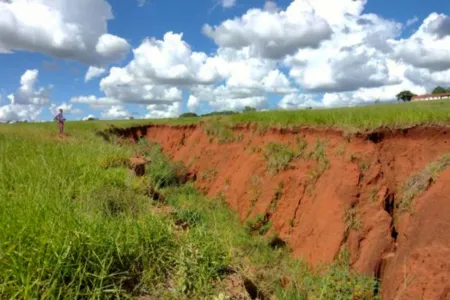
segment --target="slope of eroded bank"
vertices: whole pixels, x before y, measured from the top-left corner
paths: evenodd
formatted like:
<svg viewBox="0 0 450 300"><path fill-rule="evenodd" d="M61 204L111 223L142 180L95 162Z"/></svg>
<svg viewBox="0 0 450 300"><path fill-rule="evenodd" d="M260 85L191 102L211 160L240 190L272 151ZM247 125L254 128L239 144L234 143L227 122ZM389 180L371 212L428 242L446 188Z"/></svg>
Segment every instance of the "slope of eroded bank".
<svg viewBox="0 0 450 300"><path fill-rule="evenodd" d="M270 129L253 126L241 126L230 130L217 122L202 125L174 126L157 125L111 130L115 133L135 141L143 137L150 141L158 142L174 160L181 161L195 174L197 187L212 197L223 195L231 207L251 229L260 234L277 234L280 240L288 244L296 257L301 257L314 266L333 261L343 246L350 248L352 266L365 274L380 278L382 299L447 299L450 295L450 221L450 187L446 183L450 178L449 160L450 146L448 135L450 128L440 127L418 127L400 130L385 129L374 132L350 136L336 130L307 128L289 129Z"/></svg>

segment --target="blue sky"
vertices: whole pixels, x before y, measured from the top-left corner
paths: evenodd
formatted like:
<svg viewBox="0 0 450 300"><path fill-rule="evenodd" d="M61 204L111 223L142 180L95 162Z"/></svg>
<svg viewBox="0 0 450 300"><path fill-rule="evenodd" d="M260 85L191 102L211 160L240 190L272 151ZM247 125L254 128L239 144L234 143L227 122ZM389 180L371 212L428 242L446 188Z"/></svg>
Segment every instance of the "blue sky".
<svg viewBox="0 0 450 300"><path fill-rule="evenodd" d="M17 39L0 34L0 91L3 120L29 115L18 111L29 104L42 111L36 119L51 119L50 105L68 105L68 119L78 119L91 114L101 118L104 112L115 106L109 117L123 117L128 114L137 117L173 116L189 110L201 113L216 109L240 109L246 104L261 108L299 108L307 106L336 106L354 105L356 101L390 100L391 90L406 88L415 89L416 93L427 92L433 86L446 83L450 86L449 56L444 53L433 61L420 59L420 53L429 53L431 49L421 49L424 40L435 50L450 48L450 4L445 0L414 1L402 0L395 1L379 0L357 1L360 9L356 14L353 7L336 14L336 21L331 21L329 16L314 12L312 17L324 19L323 36L318 46L307 41L296 49L277 49L283 52L275 58L265 56L265 36L257 36L259 27L252 36L249 32L243 45L238 46L242 34L238 25L224 33L215 27L228 20L241 20L253 8L260 8L254 19L262 18L266 2L237 0L232 7L223 7L223 3L210 0L182 1L178 0L151 0L140 7L137 1L109 0L109 4L114 18L104 22L106 30L98 29L98 36L107 33L125 41L114 49L114 59L99 57L85 59L86 55L76 50L65 59L59 57L61 45L45 45L45 41L33 43L22 41L21 33L10 26L0 23L0 31L7 31ZM207 58L219 57L221 64L211 66L204 61L202 65L214 70L214 82L200 85L211 89L197 92L199 79L193 84L179 84L183 80L160 83L158 75L142 75L139 70L148 70L142 63L132 72L127 69L134 82L145 82L162 89L176 88L182 93L182 99L158 96L156 100L137 99L133 102L121 97L130 91L106 91L100 85L101 80L109 76L109 68L118 67L123 70L135 58L131 49L137 49L146 38L162 40L167 32L182 33L182 40L192 52L202 52ZM248 48L250 53L244 59L253 60L257 68L253 79L238 75L245 62L224 72L219 69L237 62L222 58L219 50L243 53ZM38 70L33 90L45 89L46 98L37 105L25 96L19 96L20 80L26 70ZM70 17L67 8L71 0L59 0L59 7L46 0L38 2L51 8L59 19L51 26L61 26L63 34L66 25L84 22L84 17ZM19 26L21 18L18 3L25 0L14 0L4 3L0 2L0 13L16 14ZM96 107L92 103L80 104L70 99L92 95L100 99L107 98L116 102ZM86 70L97 62L107 71L85 83ZM276 17L271 25L287 32L290 25L306 31L311 24L298 22L276 24ZM279 0L274 2L277 8L272 14L281 16L293 1ZM355 25L372 13L379 18L371 19L369 28L361 29ZM309 38L311 34L296 37L284 33L273 43L282 43L292 39ZM44 35L56 34L58 27L51 30L34 23L37 33ZM92 9L90 22L101 20L106 9ZM256 84L266 80L269 73L275 71L281 73L263 87ZM378 43L367 46L365 40L391 40L386 45ZM208 37L202 28L206 24L212 25L213 31ZM88 25L79 32L81 39L88 35L90 29ZM358 71L343 78L354 63ZM346 6L346 0L337 0L337 8ZM286 83L281 92L277 91L278 82ZM8 97L15 92L16 96L15 106ZM331 53L333 48L341 48L339 55ZM323 69L323 79L320 72L325 65L331 65L330 70ZM316 0L296 0L303 3L314 3ZM353 44L348 44L351 35L357 41ZM100 5L107 0L90 0ZM190 95L195 96L189 106L187 102ZM241 28L250 32L252 24ZM373 28L393 28L379 32ZM318 29L312 33L316 36L323 34ZM36 19L40 20L39 10L35 10ZM24 36L29 40L33 31ZM321 62L321 57L329 55L327 59ZM433 33L427 28L438 28ZM148 60L153 59L149 49ZM228 96L245 93L245 96ZM331 28L327 35L325 26ZM417 50L417 58L414 52L407 49ZM359 80L359 71L364 78Z"/></svg>

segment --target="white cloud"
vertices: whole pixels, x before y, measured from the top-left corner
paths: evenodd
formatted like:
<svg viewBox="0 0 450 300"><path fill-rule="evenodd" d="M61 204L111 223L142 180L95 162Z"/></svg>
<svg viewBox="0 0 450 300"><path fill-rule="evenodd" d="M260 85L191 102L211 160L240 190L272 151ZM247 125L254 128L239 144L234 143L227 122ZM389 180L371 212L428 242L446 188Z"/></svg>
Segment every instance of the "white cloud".
<svg viewBox="0 0 450 300"><path fill-rule="evenodd" d="M27 70L22 76L20 81L21 85L19 89L13 94L8 95L8 99L10 100L11 104L23 104L44 105L49 103L50 92L50 88L40 88L36 89L35 87L37 80L39 72L35 70Z"/></svg>
<svg viewBox="0 0 450 300"><path fill-rule="evenodd" d="M204 34L213 39L218 46L237 49L241 49L245 47L250 47L253 54L268 58L276 59L284 57L286 55L295 53L299 48L316 47L324 40L328 39L331 35L332 31L326 19L316 14L313 5L307 0L294 0L285 11L280 12L257 9L251 9L240 18L236 18L232 20L227 20L217 26L204 25L203 30Z"/></svg>
<svg viewBox="0 0 450 300"><path fill-rule="evenodd" d="M224 85L216 87L197 86L192 89L192 94L197 98L199 102L202 101L206 102L215 109L220 110L238 110L242 109L246 106L251 106L260 109L266 108L268 103L266 95L261 91L245 88L230 88Z"/></svg>
<svg viewBox="0 0 450 300"><path fill-rule="evenodd" d="M102 117L106 119L123 119L131 117L131 115L126 108L120 105L114 105L102 113Z"/></svg>
<svg viewBox="0 0 450 300"><path fill-rule="evenodd" d="M220 0L222 5L222 7L227 8L233 7L236 3L236 0Z"/></svg>
<svg viewBox="0 0 450 300"><path fill-rule="evenodd" d="M35 121L42 112L43 106L49 104L50 100L50 88L36 88L37 79L39 74L38 70L26 70L22 76L21 76L19 89L14 93L7 96L11 104L0 106L0 121L25 120Z"/></svg>
<svg viewBox="0 0 450 300"><path fill-rule="evenodd" d="M71 103L82 104L88 104L91 108L96 109L104 109L110 107L112 106L110 105L120 105L121 103L120 101L113 99L105 97L99 97L92 95L88 95L90 96L82 96L72 97L70 101Z"/></svg>
<svg viewBox="0 0 450 300"><path fill-rule="evenodd" d="M408 27L409 27L417 23L419 20L417 16L416 16L412 18L407 20L406 25Z"/></svg>
<svg viewBox="0 0 450 300"><path fill-rule="evenodd" d="M181 104L179 103L173 103L171 104L152 104L147 106L147 110L148 112L146 116L144 117L147 119L168 118L177 117L181 112Z"/></svg>
<svg viewBox="0 0 450 300"><path fill-rule="evenodd" d="M288 94L282 98L278 104L278 108L279 107L283 109L297 109L311 107L319 107L323 106L323 104L315 99L313 95L307 94Z"/></svg>
<svg viewBox="0 0 450 300"><path fill-rule="evenodd" d="M63 112L66 114L80 114L84 112L81 109L73 107L73 105L72 104L68 104L64 102L58 105L54 104L52 104L50 105L49 109L52 114L55 115L59 112L59 109L63 109Z"/></svg>
<svg viewBox="0 0 450 300"><path fill-rule="evenodd" d="M149 0L137 0L138 6L141 7L145 5L148 1Z"/></svg>
<svg viewBox="0 0 450 300"><path fill-rule="evenodd" d="M413 65L415 67L428 69L431 71L442 71L450 69L450 51L448 51L450 44L450 17L443 14L432 13L426 18L418 29L411 37L397 41L391 41L391 43L395 49L396 57L401 59L406 63Z"/></svg>
<svg viewBox="0 0 450 300"><path fill-rule="evenodd" d="M90 66L87 72L86 73L85 78L85 82L89 81L94 78L100 76L106 72L106 70L105 68L101 68L93 66Z"/></svg>
<svg viewBox="0 0 450 300"><path fill-rule="evenodd" d="M216 110L232 109L237 110L249 106L267 109L269 93L282 96L277 106L284 109L311 107L331 107L379 101L393 100L400 90L409 89L415 93L424 93L435 85L447 85L450 75L450 58L448 50L450 43L450 17L435 13L428 16L411 37L400 38L402 31L409 28L417 21L413 18L404 24L373 14L363 13L367 0L293 0L286 9L280 9L274 1L266 1L263 9L250 9L244 15L227 20L216 26L205 25L202 31L219 45L213 53L196 51L184 40L182 34L167 32L162 39L147 38L134 49L131 61L123 67L113 67L100 82L101 97L90 96L73 98L70 103L87 103L93 108L109 109L113 104L116 108L112 114L119 114L124 111L117 108L129 103L146 104L149 112L146 117L153 118L176 116L182 109L183 92L189 95L186 105L189 111L195 112L204 104ZM110 57L109 53L96 42L94 47L106 57ZM98 71L92 68L90 77ZM110 45L115 44L112 38Z"/></svg>
<svg viewBox="0 0 450 300"><path fill-rule="evenodd" d="M42 112L42 106L38 105L29 104L25 105L21 104L10 104L8 105L0 106L0 122L13 121L25 121L23 120L32 121L36 121Z"/></svg>
<svg viewBox="0 0 450 300"><path fill-rule="evenodd" d="M194 52L187 43L182 40L183 35L169 32L164 35L163 40L149 39L144 40L140 46L133 50L134 58L125 69L131 76L145 78L159 84L185 85L196 84L210 84L217 80L218 76L218 72L215 67L212 60L203 52Z"/></svg>
<svg viewBox="0 0 450 300"><path fill-rule="evenodd" d="M323 42L318 49L300 49L296 54L285 59L285 64L290 67L290 74L305 91L324 92L331 92L352 91L364 87L369 88L398 83L400 79L394 75L390 67L392 63L389 55L391 51L387 40L398 36L402 27L401 24L383 19L373 14L334 16L330 16L332 10L325 12L332 20L342 20L342 23L332 23L333 34L331 39ZM347 3L337 1L333 3L335 13L346 12ZM340 2L342 6L341 10L336 7Z"/></svg>
<svg viewBox="0 0 450 300"><path fill-rule="evenodd" d="M70 59L93 65L101 65L124 58L129 50L129 45L124 39L107 33L107 21L113 18L111 7L106 0L79 0L75 1L33 0L14 0L0 3L0 52L7 53L15 51L27 51L43 53L53 57Z"/></svg>
<svg viewBox="0 0 450 300"><path fill-rule="evenodd" d="M196 112L198 109L200 105L200 101L199 100L196 96L192 95L190 95L187 102L187 106L189 111L192 112Z"/></svg>
<svg viewBox="0 0 450 300"><path fill-rule="evenodd" d="M277 12L280 10L277 5L274 1L267 0L265 3L264 8L265 11L272 12L272 13Z"/></svg>

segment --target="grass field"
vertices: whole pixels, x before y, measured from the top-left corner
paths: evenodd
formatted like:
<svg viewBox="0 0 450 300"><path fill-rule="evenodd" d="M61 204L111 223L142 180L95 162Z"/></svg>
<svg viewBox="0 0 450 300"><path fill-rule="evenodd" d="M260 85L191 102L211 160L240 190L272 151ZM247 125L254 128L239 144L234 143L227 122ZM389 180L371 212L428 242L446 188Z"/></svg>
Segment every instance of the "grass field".
<svg viewBox="0 0 450 300"><path fill-rule="evenodd" d="M107 128L111 122L68 122L69 136L59 139L55 123L0 125L0 299L78 299L133 298L140 295L152 295L160 299L225 299L227 279L234 274L248 278L267 296L275 295L280 299L306 299L313 296L323 299L346 299L353 296L359 299L372 299L376 281L354 273L349 268L346 250L335 264L312 272L303 262L293 260L287 248L274 248L269 245L272 237L252 236L227 207L222 199L208 199L197 192L190 183L181 186L177 179L182 166L169 161L157 145L142 143L136 146L121 142L105 143L94 131ZM152 159L145 176L136 178L124 163L137 149ZM168 203L153 200L149 195L150 188L163 194ZM124 121L113 123L120 127L146 123L149 121ZM259 118L264 121L267 114L245 114L248 120ZM284 277L290 278L290 284L282 289L280 280ZM187 124L193 120L176 120Z"/></svg>
<svg viewBox="0 0 450 300"><path fill-rule="evenodd" d="M220 117L222 122L232 125L248 123L257 123L266 126L283 127L306 126L315 126L330 127L352 132L367 130L371 130L382 127L399 128L403 128L418 125L443 125L450 124L450 101L430 101L426 102L382 104L358 107L327 109L297 110L273 110L261 112L249 112ZM153 121L151 123L182 124L191 124L210 119L213 117L203 118L198 117L194 118L168 119Z"/></svg>

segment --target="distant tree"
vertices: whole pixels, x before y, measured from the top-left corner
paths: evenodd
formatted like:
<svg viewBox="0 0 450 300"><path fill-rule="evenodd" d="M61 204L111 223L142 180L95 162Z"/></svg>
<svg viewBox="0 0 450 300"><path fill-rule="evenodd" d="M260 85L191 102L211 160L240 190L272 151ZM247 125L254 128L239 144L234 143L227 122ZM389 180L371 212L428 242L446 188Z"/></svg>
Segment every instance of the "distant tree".
<svg viewBox="0 0 450 300"><path fill-rule="evenodd" d="M438 94L450 92L450 89L446 89L440 86L437 86L432 92L432 94Z"/></svg>
<svg viewBox="0 0 450 300"><path fill-rule="evenodd" d="M412 97L417 96L417 95L408 90L403 90L405 91L401 91L398 95L397 93L396 98L400 101L405 101L403 102L411 101Z"/></svg>
<svg viewBox="0 0 450 300"><path fill-rule="evenodd" d="M199 116L195 113L189 112L185 113L184 113L179 116L181 118L193 117L197 117Z"/></svg>
<svg viewBox="0 0 450 300"><path fill-rule="evenodd" d="M256 108L248 106L245 106L243 112L252 112L256 111Z"/></svg>
<svg viewBox="0 0 450 300"><path fill-rule="evenodd" d="M376 101L373 103L378 104L380 103L380 99L376 99L378 100L374 100Z"/></svg>
<svg viewBox="0 0 450 300"><path fill-rule="evenodd" d="M214 111L206 114L200 115L203 117L211 116L228 115L238 114L238 112L232 111Z"/></svg>

